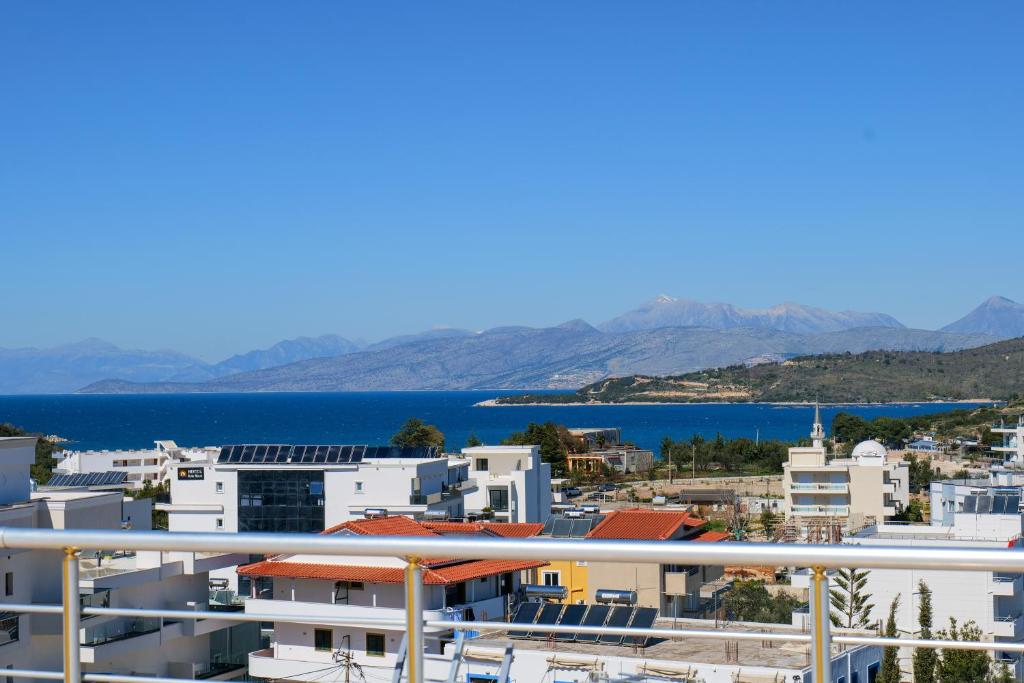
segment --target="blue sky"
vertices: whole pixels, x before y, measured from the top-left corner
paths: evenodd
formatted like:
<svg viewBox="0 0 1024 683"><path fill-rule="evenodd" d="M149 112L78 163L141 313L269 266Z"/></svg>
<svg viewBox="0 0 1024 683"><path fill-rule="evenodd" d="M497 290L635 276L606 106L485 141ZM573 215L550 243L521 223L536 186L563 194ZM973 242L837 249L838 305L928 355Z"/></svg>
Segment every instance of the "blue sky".
<svg viewBox="0 0 1024 683"><path fill-rule="evenodd" d="M441 3L6 2L0 10L0 229L4 251L0 279L5 311L0 346L51 345L95 335L125 346L179 349L213 359L292 336L331 332L370 340L444 324L475 329L504 324L547 325L578 317L597 323L660 293L758 307L789 300L836 309L882 310L913 326L940 327L995 292L1024 301L1020 261L1024 216L1024 50L1024 4L1008 2L716 3L681 2Z"/></svg>

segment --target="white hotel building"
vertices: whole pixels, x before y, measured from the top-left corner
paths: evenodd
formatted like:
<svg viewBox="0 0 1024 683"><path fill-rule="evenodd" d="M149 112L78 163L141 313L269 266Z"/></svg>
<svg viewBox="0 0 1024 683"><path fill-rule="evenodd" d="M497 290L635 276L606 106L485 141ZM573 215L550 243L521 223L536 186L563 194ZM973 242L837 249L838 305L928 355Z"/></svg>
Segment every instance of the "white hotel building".
<svg viewBox="0 0 1024 683"><path fill-rule="evenodd" d="M190 448L180 447L172 440L157 440L153 449L124 450L105 450L73 451L65 450L57 454L58 461L53 471L60 474L75 474L113 472L124 472L126 476L125 482L127 487L140 490L148 480L154 486L170 481L176 466L194 461L204 461L215 455L219 449L210 447L202 448Z"/></svg>
<svg viewBox="0 0 1024 683"><path fill-rule="evenodd" d="M79 637L83 672L119 671L145 675L223 680L245 675L248 652L259 646L258 625L207 619L202 621L83 615ZM82 606L165 609L219 609L210 604L209 571L229 567L246 560L246 556L210 553L126 553L115 548L83 554L79 562L80 599ZM45 529L94 529L119 530L130 525L135 530L150 529L151 501L125 499L121 491L92 491L85 488L31 491L29 469L35 457L35 437L0 438L0 526ZM11 550L0 551L0 668L61 670L61 615L4 613L3 603L61 603L61 551ZM241 606L225 604L223 610L238 610Z"/></svg>

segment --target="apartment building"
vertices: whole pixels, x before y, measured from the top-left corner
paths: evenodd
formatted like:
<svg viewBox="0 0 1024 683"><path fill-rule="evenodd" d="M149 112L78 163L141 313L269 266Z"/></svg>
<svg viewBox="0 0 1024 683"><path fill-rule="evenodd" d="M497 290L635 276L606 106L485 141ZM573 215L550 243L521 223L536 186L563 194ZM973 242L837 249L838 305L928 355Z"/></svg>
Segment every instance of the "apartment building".
<svg viewBox="0 0 1024 683"><path fill-rule="evenodd" d="M886 448L876 441L866 441L856 445L850 458L829 458L824 443L824 430L820 420L820 414L816 407L815 420L811 431L812 446L789 448L788 460L783 466L784 508L787 519L802 524L824 519L837 521L848 527L856 528L870 522L879 522L894 517L909 504L909 468L905 462L888 462Z"/></svg>
<svg viewBox="0 0 1024 683"><path fill-rule="evenodd" d="M1024 491L1024 471L1015 471L999 468L992 471L987 479L961 479L932 481L929 487L930 509L930 523L935 526L953 527L959 515L966 515L970 518L979 515L1017 515L1020 511L1020 505Z"/></svg>
<svg viewBox="0 0 1024 683"><path fill-rule="evenodd" d="M560 586L566 588L566 597L559 601L569 604L592 604L601 590L636 592L636 607L655 608L660 616L701 618L714 613L731 582L723 580L724 568L712 566L635 563L625 566L619 563L552 560L547 565L533 572L533 582L544 586ZM591 539L679 542L719 542L727 539L728 534L702 530L706 521L685 511L627 509L575 517L551 516L541 531L541 537L578 539L582 544Z"/></svg>
<svg viewBox="0 0 1024 683"><path fill-rule="evenodd" d="M567 456L567 466L570 472L579 470L585 472L599 472L606 467L615 472L627 474L649 472L654 467L654 453L650 450L623 445L596 449L580 454L571 454Z"/></svg>
<svg viewBox="0 0 1024 683"><path fill-rule="evenodd" d="M83 615L80 634L81 659L84 672L125 671L146 675L219 680L245 675L248 651L259 646L259 626L212 619L191 621ZM245 561L246 556L211 553L126 553L115 547L104 551L83 553L79 560L80 601L83 607L98 606L165 609L218 609L210 603L209 572ZM0 438L0 526L46 529L150 529L150 500L127 501L120 491L93 491L86 489L30 490L29 469L35 457L35 438ZM61 622L58 614L14 614L3 611L2 603L59 603L61 599L61 551L7 550L0 553L0 573L5 581L0 599L0 663L9 668L61 669ZM240 609L228 603L224 609Z"/></svg>
<svg viewBox="0 0 1024 683"><path fill-rule="evenodd" d="M466 491L464 497L466 515L479 515L489 512L496 521L527 523L544 522L550 513L552 501L551 474L550 464L542 462L538 446L479 446L461 449L462 460L468 462L468 478L475 482L475 486Z"/></svg>
<svg viewBox="0 0 1024 683"><path fill-rule="evenodd" d="M1008 425L1004 421L992 426L991 431L1002 436L1003 442L1000 446L992 446L993 453L1009 462L1024 464L1024 415L1020 415L1017 423Z"/></svg>
<svg viewBox="0 0 1024 683"><path fill-rule="evenodd" d="M170 481L175 468L179 465L207 460L216 455L218 449L210 447L204 448L181 448L173 440L157 440L153 449L113 450L63 451L56 456L58 461L53 471L58 474L80 474L114 472L125 472L125 484L127 488L140 489L148 482L154 486Z"/></svg>
<svg viewBox="0 0 1024 683"><path fill-rule="evenodd" d="M914 634L919 631L918 621L920 602L919 581L923 580L932 591L933 623L936 630L948 627L951 616L960 624L972 619L982 631L982 639L997 642L1024 643L1024 581L1021 574L968 571L891 569L871 569L868 574L865 592L871 595L872 622L886 619L891 601L898 595L900 599L896 625L900 633ZM1022 518L1020 514L959 512L955 514L952 525L882 525L866 528L843 542L853 545L874 546L987 548L1021 547ZM996 653L996 658L1006 661L1018 681L1024 678L1024 667L1019 653ZM911 668L911 651L901 650L904 671Z"/></svg>

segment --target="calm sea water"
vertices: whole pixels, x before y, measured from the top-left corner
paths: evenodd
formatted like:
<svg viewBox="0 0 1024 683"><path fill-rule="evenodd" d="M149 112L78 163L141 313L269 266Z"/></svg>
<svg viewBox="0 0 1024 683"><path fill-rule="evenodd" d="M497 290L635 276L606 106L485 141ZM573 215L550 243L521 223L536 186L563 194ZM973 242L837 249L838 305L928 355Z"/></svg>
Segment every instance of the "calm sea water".
<svg viewBox="0 0 1024 683"><path fill-rule="evenodd" d="M31 431L57 434L72 440L71 449L108 449L150 447L155 439L172 439L181 445L215 445L247 442L384 444L407 418L416 416L438 426L445 433L449 447L461 447L472 432L485 443L496 443L531 422L553 421L571 426L621 427L624 438L657 451L662 437L685 438L697 432L709 438L720 432L726 437L797 439L808 434L814 408L763 404L716 405L475 407L476 402L512 392L448 391L438 392L294 393L244 394L0 396L0 422L9 422ZM830 406L821 408L827 429L833 415L842 409L869 418L882 415L899 416L937 412L965 405L927 403L883 406Z"/></svg>

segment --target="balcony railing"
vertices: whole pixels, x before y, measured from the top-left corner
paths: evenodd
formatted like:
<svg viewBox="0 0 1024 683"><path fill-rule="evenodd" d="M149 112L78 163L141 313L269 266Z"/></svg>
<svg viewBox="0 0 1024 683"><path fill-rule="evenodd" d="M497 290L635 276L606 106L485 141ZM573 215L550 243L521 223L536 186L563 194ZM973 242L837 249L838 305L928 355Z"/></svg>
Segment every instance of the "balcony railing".
<svg viewBox="0 0 1024 683"><path fill-rule="evenodd" d="M848 483L814 482L808 483L804 482L794 482L790 485L792 490L801 491L845 492L849 489Z"/></svg>
<svg viewBox="0 0 1024 683"><path fill-rule="evenodd" d="M832 516L845 516L849 515L849 506L843 505L793 505L792 510L793 514L800 514L804 515L808 514Z"/></svg>
<svg viewBox="0 0 1024 683"><path fill-rule="evenodd" d="M96 627L86 628L81 638L81 645L87 647L95 647L106 644L157 632L161 629L161 620L157 618L127 618L108 622Z"/></svg>
<svg viewBox="0 0 1024 683"><path fill-rule="evenodd" d="M792 566L813 568L809 578L809 632L770 630L753 632L725 628L713 630L595 626L544 625L544 632L630 636L676 640L694 638L755 642L792 642L810 645L810 667L814 681L832 681L832 645L984 650L1002 653L1024 653L1024 642L987 642L890 638L859 634L831 634L827 569L845 568L939 570L972 570L991 573L1024 574L1024 553L1005 548L912 547L797 544L623 542L594 540L583 543L568 539L528 539L426 536L385 537L247 533L239 534L26 529L0 528L0 548L63 550L63 604L3 604L10 613L63 614L63 672L19 669L4 670L4 675L20 678L64 680L70 683L174 683L175 679L103 673L81 673L79 638L82 614L116 616L141 625L121 633L145 631L140 626L156 620L220 618L230 621L283 621L300 624L359 625L367 620L314 612L287 616L264 613L96 607L80 607L78 550L116 547L152 551L204 551L400 558L405 560L405 608L401 618L379 619L374 623L407 632L408 648L404 677L411 683L424 682L424 628L464 631L508 632L516 626L500 621L452 621L428 618L424 612L423 579L419 557L444 557L456 559L529 560L539 558L571 561L635 563L667 565ZM1012 616L1007 624L1018 624L1021 616Z"/></svg>

